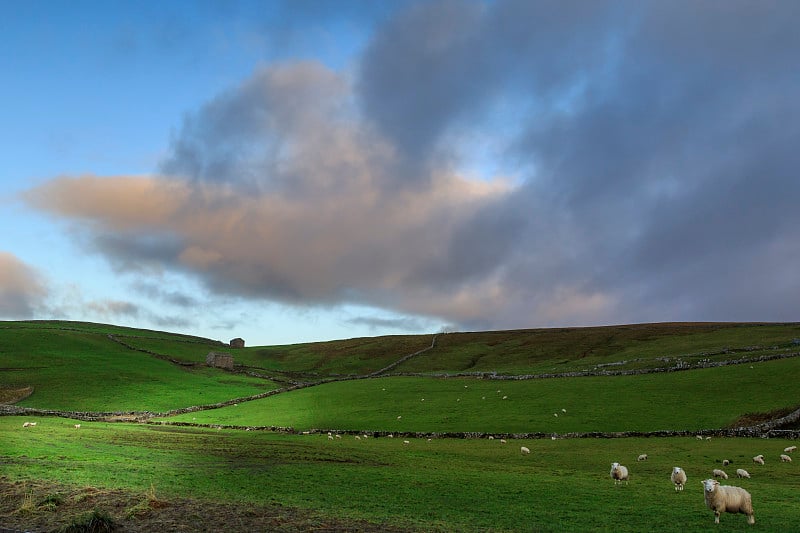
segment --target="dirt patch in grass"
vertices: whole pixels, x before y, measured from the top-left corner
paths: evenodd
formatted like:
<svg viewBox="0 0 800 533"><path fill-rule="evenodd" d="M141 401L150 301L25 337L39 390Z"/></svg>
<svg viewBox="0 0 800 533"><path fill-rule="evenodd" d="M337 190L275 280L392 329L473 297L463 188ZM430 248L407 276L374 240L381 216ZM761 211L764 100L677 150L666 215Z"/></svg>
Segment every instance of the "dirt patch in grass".
<svg viewBox="0 0 800 533"><path fill-rule="evenodd" d="M138 494L129 491L100 489L92 487L78 488L37 481L14 481L0 476L0 529L7 528L14 530L36 532L51 532L66 529L71 525L80 523L89 513L101 513L113 522L115 531L128 532L179 531L196 532L310 531L341 532L345 531L370 532L393 532L416 531L410 527L400 527L390 524L326 517L307 510L289 508L278 505L260 505L212 502L189 499L160 499L153 488Z"/></svg>
<svg viewBox="0 0 800 533"><path fill-rule="evenodd" d="M13 388L0 385L0 404L13 404L23 400L31 395L34 390L31 386L20 388Z"/></svg>
<svg viewBox="0 0 800 533"><path fill-rule="evenodd" d="M737 418L733 423L728 426L730 428L745 427L749 427L768 422L784 417L797 410L800 406L795 406L793 407L789 407L777 409L767 412L746 413Z"/></svg>

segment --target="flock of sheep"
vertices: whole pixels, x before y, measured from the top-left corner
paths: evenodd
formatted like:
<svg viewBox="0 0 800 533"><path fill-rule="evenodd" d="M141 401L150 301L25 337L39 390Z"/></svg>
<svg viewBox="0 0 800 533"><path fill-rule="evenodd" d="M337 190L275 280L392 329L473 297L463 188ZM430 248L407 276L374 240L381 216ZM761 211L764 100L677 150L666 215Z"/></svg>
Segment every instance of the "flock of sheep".
<svg viewBox="0 0 800 533"><path fill-rule="evenodd" d="M713 469L712 473L713 477L702 481L706 506L714 512L715 523L719 523L720 513L746 514L749 525L755 523L751 494L746 490L738 486L721 485L715 478L729 479L727 473L720 469ZM628 483L629 473L628 468L614 461L611 465L610 476L616 485L622 482ZM670 478L676 491L683 491L687 478L686 472L680 467L674 466ZM779 455L782 462L792 462L790 454L796 450L798 446L789 446L784 449L784 453ZM735 472L739 478L750 478L750 474L744 469L740 468ZM763 453L752 458L754 464L765 465ZM647 460L647 454L638 455L637 461ZM723 466L727 466L731 462L727 459L723 461Z"/></svg>

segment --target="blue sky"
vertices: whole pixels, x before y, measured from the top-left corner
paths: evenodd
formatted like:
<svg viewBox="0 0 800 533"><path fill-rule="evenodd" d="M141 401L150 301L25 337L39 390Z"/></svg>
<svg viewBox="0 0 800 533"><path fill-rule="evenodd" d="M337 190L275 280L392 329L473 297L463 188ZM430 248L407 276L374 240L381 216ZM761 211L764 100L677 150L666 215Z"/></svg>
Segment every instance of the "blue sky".
<svg viewBox="0 0 800 533"><path fill-rule="evenodd" d="M409 2L3 2L0 6L0 226L0 318L87 320L190 333L225 340L241 335L252 345L435 331L570 326L659 321L796 321L800 313L799 234L800 78L797 73L799 7L794 2L566 2L453 0Z"/></svg>

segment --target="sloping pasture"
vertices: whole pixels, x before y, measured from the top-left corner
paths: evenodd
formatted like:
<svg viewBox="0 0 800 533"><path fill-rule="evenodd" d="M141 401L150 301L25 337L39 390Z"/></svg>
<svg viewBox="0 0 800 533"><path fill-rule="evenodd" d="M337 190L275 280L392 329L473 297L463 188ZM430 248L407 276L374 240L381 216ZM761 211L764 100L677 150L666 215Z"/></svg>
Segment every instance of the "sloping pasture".
<svg viewBox="0 0 800 533"><path fill-rule="evenodd" d="M0 328L0 351L2 355L0 375L0 383L7 388L34 386L34 393L17 405L28 407L74 411L160 411L200 404L214 403L233 398L257 394L278 387L273 382L239 375L234 375L206 367L184 368L125 347L111 340L104 333L57 329L26 328Z"/></svg>
<svg viewBox="0 0 800 533"><path fill-rule="evenodd" d="M784 378L800 374L800 357L744 365L630 376L610 376L517 380L403 377L341 381L298 390L225 408L182 415L169 420L244 426L291 426L298 430L321 429L427 432L544 433L680 430L696 430L728 427L743 415L797 406L800 398L800 380Z"/></svg>

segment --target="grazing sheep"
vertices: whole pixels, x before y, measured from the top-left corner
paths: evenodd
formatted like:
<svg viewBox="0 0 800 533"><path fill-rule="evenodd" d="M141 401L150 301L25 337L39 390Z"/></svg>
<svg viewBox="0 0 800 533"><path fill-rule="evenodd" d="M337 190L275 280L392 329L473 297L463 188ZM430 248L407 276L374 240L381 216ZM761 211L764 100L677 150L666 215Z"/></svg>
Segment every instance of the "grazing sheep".
<svg viewBox="0 0 800 533"><path fill-rule="evenodd" d="M361 438L361 437L357 435L355 436L355 440L359 440L360 442Z"/></svg>
<svg viewBox="0 0 800 533"><path fill-rule="evenodd" d="M621 481L625 481L627 486L629 474L627 467L621 465L617 462L613 462L611 466L610 476L614 481L615 486Z"/></svg>
<svg viewBox="0 0 800 533"><path fill-rule="evenodd" d="M340 439L342 438L340 434L336 434L335 437L335 438Z"/></svg>
<svg viewBox="0 0 800 533"><path fill-rule="evenodd" d="M81 426L81 424L75 424L74 427L75 429L79 429Z"/></svg>
<svg viewBox="0 0 800 533"><path fill-rule="evenodd" d="M565 412L566 414L567 410L563 408L561 410L564 414Z"/></svg>
<svg viewBox="0 0 800 533"><path fill-rule="evenodd" d="M506 439L500 439L500 441L502 444L506 444L507 443Z"/></svg>
<svg viewBox="0 0 800 533"><path fill-rule="evenodd" d="M687 477L685 471L680 467L675 466L673 469L671 476L671 480L675 486L675 491L683 491L685 485L687 481Z"/></svg>
<svg viewBox="0 0 800 533"><path fill-rule="evenodd" d="M718 477L725 479L728 479L728 475L722 470L718 469L713 469L712 473L715 478Z"/></svg>
<svg viewBox="0 0 800 533"><path fill-rule="evenodd" d="M34 425L34 423L30 422L24 422L23 424L23 428L30 427Z"/></svg>
<svg viewBox="0 0 800 533"><path fill-rule="evenodd" d="M701 435L697 435L696 438L698 440L703 440L703 437Z"/></svg>
<svg viewBox="0 0 800 533"><path fill-rule="evenodd" d="M494 436L490 435L488 438L488 440L494 440Z"/></svg>
<svg viewBox="0 0 800 533"><path fill-rule="evenodd" d="M785 453L790 453L794 452L797 448L798 447L793 445L786 448L784 450Z"/></svg>
<svg viewBox="0 0 800 533"><path fill-rule="evenodd" d="M648 455L646 454L641 454L637 457L637 461L644 461L648 459Z"/></svg>
<svg viewBox="0 0 800 533"><path fill-rule="evenodd" d="M405 445L409 445L410 443L410 441L408 440L404 440L403 443Z"/></svg>
<svg viewBox="0 0 800 533"><path fill-rule="evenodd" d="M742 469L737 469L736 473L739 478L750 478L750 475L746 470Z"/></svg>
<svg viewBox="0 0 800 533"><path fill-rule="evenodd" d="M781 454L780 457L781 461L784 462L792 462L792 460L790 456L785 454Z"/></svg>
<svg viewBox="0 0 800 533"><path fill-rule="evenodd" d="M735 514L740 513L747 515L749 524L755 524L754 515L750 493L742 488L734 486L720 485L719 482L713 479L708 479L701 482L704 487L704 496L707 507L714 512L715 518L715 523L719 524L719 518L721 513L726 512Z"/></svg>
<svg viewBox="0 0 800 533"><path fill-rule="evenodd" d="M728 460L726 459L722 461L722 465L724 466L728 466L731 462Z"/></svg>
<svg viewBox="0 0 800 533"><path fill-rule="evenodd" d="M330 434L326 437L330 440L334 440L334 439L333 435Z"/></svg>
<svg viewBox="0 0 800 533"><path fill-rule="evenodd" d="M752 458L754 463L760 464L763 465L765 464L763 455L761 454L760 454Z"/></svg>
<svg viewBox="0 0 800 533"><path fill-rule="evenodd" d="M523 445L520 449L521 453L524 454L530 454L530 449L524 446Z"/></svg>

